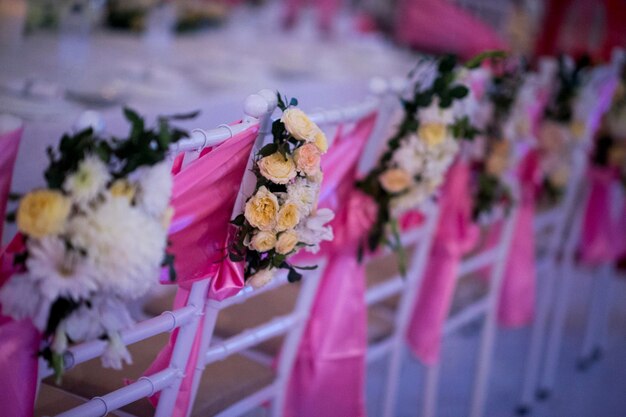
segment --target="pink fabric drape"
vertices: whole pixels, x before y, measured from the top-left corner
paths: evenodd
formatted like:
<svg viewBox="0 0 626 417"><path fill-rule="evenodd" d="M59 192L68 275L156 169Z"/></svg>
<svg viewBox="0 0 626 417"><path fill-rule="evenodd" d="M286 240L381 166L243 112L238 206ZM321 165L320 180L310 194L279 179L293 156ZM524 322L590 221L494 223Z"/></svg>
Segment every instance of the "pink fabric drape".
<svg viewBox="0 0 626 417"><path fill-rule="evenodd" d="M457 160L449 170L443 188L440 203L440 218L427 266L425 270L418 299L413 312L407 335L408 344L414 354L424 363L428 365L436 363L439 357L443 326L448 315L456 282L458 270L462 256L474 246L478 238L478 230L471 220L472 201L469 192L470 168L464 161Z"/></svg>
<svg viewBox="0 0 626 417"><path fill-rule="evenodd" d="M37 355L41 339L41 335L30 320L15 321L10 317L0 314L0 399L5 415L19 417L29 417L33 415L37 385L38 367L38 359ZM2 254L0 274L0 286L4 285L7 280L16 272L13 265L13 255L23 250L24 244L21 235L17 235Z"/></svg>
<svg viewBox="0 0 626 417"><path fill-rule="evenodd" d="M6 210L12 179L15 162L20 142L23 132L23 126L0 135L0 220L0 241L1 241Z"/></svg>
<svg viewBox="0 0 626 417"><path fill-rule="evenodd" d="M581 261L587 264L594 265L615 261L620 254L621 249L624 245L625 233L620 227L620 223L624 224L622 219L613 219L612 214L611 187L616 178L615 169L595 166L589 169L589 192L586 203L580 249Z"/></svg>
<svg viewBox="0 0 626 417"><path fill-rule="evenodd" d="M507 45L493 29L467 12L445 0L399 0L397 8L395 31L395 35L398 41L424 51L436 53L455 53L466 59L486 50L493 49L508 49Z"/></svg>
<svg viewBox="0 0 626 417"><path fill-rule="evenodd" d="M180 163L175 163L175 172L172 202L175 213L170 229L170 250L175 256L178 290L174 303L173 309L184 307L188 299L192 282L212 277L208 298L221 300L237 293L244 285L243 265L231 262L227 255L227 246L232 212L253 144L257 136L258 128L254 127L232 138L205 154L180 171ZM199 349L202 332L198 331L196 335L174 410L173 416L184 417L189 406L194 369L200 353ZM178 333L177 329L172 335L168 344L161 352L145 374L150 375L166 368L169 364ZM200 319L199 329L203 328L203 318ZM156 395L154 401L159 400Z"/></svg>
<svg viewBox="0 0 626 417"><path fill-rule="evenodd" d="M539 179L539 153L531 150L524 158L520 164L518 174L521 186L521 198L516 225L507 262L499 301L498 318L501 325L507 327L515 327L527 325L533 320L534 310L536 275L534 230L535 200Z"/></svg>
<svg viewBox="0 0 626 417"><path fill-rule="evenodd" d="M289 417L365 417L364 391L365 387L365 355L367 347L367 330L366 307L364 303L365 285L365 270L356 258L359 245L366 236L376 216L376 205L370 198L354 188L357 162L374 126L376 116L372 115L362 120L348 133L339 136L322 162L325 174L319 206L332 208L337 215L332 223L335 237L332 242L324 242L321 250L328 260L299 350L291 377L285 415Z"/></svg>

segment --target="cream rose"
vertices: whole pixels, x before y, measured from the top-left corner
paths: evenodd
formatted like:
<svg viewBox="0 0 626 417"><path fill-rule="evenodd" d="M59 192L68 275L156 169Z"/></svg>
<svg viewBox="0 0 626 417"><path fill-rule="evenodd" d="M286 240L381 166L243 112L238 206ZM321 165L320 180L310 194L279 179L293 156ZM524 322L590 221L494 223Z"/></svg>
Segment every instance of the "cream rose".
<svg viewBox="0 0 626 417"><path fill-rule="evenodd" d="M564 188L567 184L569 177L569 169L567 165L561 165L560 167L551 173L548 177L549 182L554 186L558 188Z"/></svg>
<svg viewBox="0 0 626 417"><path fill-rule="evenodd" d="M584 121L578 120L576 120L570 124L570 131L572 135L575 139L582 139L586 131L586 125Z"/></svg>
<svg viewBox="0 0 626 417"><path fill-rule="evenodd" d="M298 171L303 173L308 176L315 176L320 171L321 153L317 146L309 143L297 148L294 153L294 160Z"/></svg>
<svg viewBox="0 0 626 417"><path fill-rule="evenodd" d="M16 220L18 229L23 233L36 238L41 238L48 235L60 233L63 229L70 213L71 201L58 191L47 190L37 190L27 194L23 197L18 208Z"/></svg>
<svg viewBox="0 0 626 417"><path fill-rule="evenodd" d="M254 227L264 231L271 231L275 227L277 214L279 210L279 205L277 197L264 186L262 186L257 191L255 195L248 200L245 206L244 215L247 221Z"/></svg>
<svg viewBox="0 0 626 417"><path fill-rule="evenodd" d="M391 168L381 174L379 178L379 181L382 186L384 190L392 194L401 192L407 189L411 182L411 178L409 174L404 170L399 168Z"/></svg>
<svg viewBox="0 0 626 417"><path fill-rule="evenodd" d="M286 129L294 138L308 142L313 142L316 140L316 136L320 130L318 126L301 110L297 108L288 108L283 113L281 120L284 124Z"/></svg>
<svg viewBox="0 0 626 417"><path fill-rule="evenodd" d="M277 241L276 236L273 232L264 231L260 231L253 236L250 242L250 247L256 251L261 252L266 252L271 250L275 246Z"/></svg>
<svg viewBox="0 0 626 417"><path fill-rule="evenodd" d="M276 244L276 252L280 254L287 254L291 252L295 247L298 242L298 238L297 233L293 230L289 230L280 234L278 240Z"/></svg>
<svg viewBox="0 0 626 417"><path fill-rule="evenodd" d="M419 128L417 133L419 138L426 143L427 147L433 147L438 145L443 142L446 137L447 130L445 124L434 122L429 123L422 123Z"/></svg>
<svg viewBox="0 0 626 417"><path fill-rule="evenodd" d="M273 278L274 274L272 270L268 269L263 270L259 271L253 275L248 279L247 284L253 288L257 289L262 287L268 284Z"/></svg>
<svg viewBox="0 0 626 417"><path fill-rule="evenodd" d="M258 165L261 175L267 179L277 184L286 184L293 179L297 175L296 166L291 156L288 155L284 156L281 153L277 152L259 160Z"/></svg>
<svg viewBox="0 0 626 417"><path fill-rule="evenodd" d="M328 149L328 143L327 138L323 131L321 129L316 133L314 141L315 146L319 149L322 154L326 153Z"/></svg>
<svg viewBox="0 0 626 417"><path fill-rule="evenodd" d="M507 169L508 165L508 160L507 158L497 154L493 154L488 157L486 164L486 172L494 176L498 177Z"/></svg>
<svg viewBox="0 0 626 417"><path fill-rule="evenodd" d="M287 202L279 209L276 225L276 231L283 231L294 228L299 222L299 213L298 208L296 204L292 202Z"/></svg>

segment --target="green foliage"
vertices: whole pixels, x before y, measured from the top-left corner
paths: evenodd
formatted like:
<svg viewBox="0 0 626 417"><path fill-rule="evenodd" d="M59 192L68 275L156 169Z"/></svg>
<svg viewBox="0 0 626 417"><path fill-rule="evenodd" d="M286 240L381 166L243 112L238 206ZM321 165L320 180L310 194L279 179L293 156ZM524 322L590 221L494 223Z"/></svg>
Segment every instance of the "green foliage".
<svg viewBox="0 0 626 417"><path fill-rule="evenodd" d="M558 87L555 94L546 108L545 113L546 118L562 123L569 123L572 118L573 106L582 82L584 70L591 65L591 59L587 56L583 56L577 60L573 68L568 67L565 56L560 56L558 62Z"/></svg>
<svg viewBox="0 0 626 417"><path fill-rule="evenodd" d="M510 190L498 177L491 175L485 172L481 172L478 177L477 186L474 196L472 215L473 219L476 220L483 214L489 214L494 207L499 204L503 204L507 212L513 202Z"/></svg>

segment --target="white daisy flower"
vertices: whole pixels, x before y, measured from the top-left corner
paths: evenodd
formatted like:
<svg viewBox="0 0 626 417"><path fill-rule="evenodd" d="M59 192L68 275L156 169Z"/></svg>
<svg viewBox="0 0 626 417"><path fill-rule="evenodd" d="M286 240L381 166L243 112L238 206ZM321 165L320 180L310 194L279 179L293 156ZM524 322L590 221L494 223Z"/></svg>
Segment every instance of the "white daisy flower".
<svg viewBox="0 0 626 417"><path fill-rule="evenodd" d="M97 288L96 284L90 277L89 271L91 267L87 259L76 250L68 249L64 241L55 236L48 236L35 240L30 240L27 244L29 255L26 265L31 276L39 281L40 292L51 301L59 297L68 297L76 301L87 297Z"/></svg>
<svg viewBox="0 0 626 417"><path fill-rule="evenodd" d="M134 322L132 319L125 303L118 298L112 295L96 295L90 301L89 305L84 304L72 313L64 322L67 335L74 341L79 342L95 339L111 332L118 332L131 326Z"/></svg>
<svg viewBox="0 0 626 417"><path fill-rule="evenodd" d="M83 205L90 202L104 190L111 177L107 167L97 156L90 155L79 163L77 171L66 178L63 185L63 189L70 194L73 200L77 203Z"/></svg>
<svg viewBox="0 0 626 417"><path fill-rule="evenodd" d="M334 217L333 211L329 209L324 208L318 210L316 213L310 216L300 223L295 230L298 236L298 241L307 244L306 251L313 253L317 253L319 250L319 244L323 241L331 241L333 238L333 228L327 225Z"/></svg>

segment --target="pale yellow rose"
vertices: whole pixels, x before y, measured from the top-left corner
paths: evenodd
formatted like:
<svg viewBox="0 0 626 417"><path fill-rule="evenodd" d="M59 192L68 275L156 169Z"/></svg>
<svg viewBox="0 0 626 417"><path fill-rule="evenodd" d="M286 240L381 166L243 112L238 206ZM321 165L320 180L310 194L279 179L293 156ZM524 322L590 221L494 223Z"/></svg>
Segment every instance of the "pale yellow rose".
<svg viewBox="0 0 626 417"><path fill-rule="evenodd" d="M161 218L161 223L162 227L166 230L170 228L169 227L173 218L175 211L173 207L172 206L168 206L166 210L164 212Z"/></svg>
<svg viewBox="0 0 626 417"><path fill-rule="evenodd" d="M17 226L20 232L32 237L41 238L45 236L62 232L70 212L71 206L71 201L58 191L48 190L36 190L24 196L21 201L17 213Z"/></svg>
<svg viewBox="0 0 626 417"><path fill-rule="evenodd" d="M284 124L286 129L294 138L308 142L314 142L320 130L318 126L301 110L297 108L288 108L283 113L281 120Z"/></svg>
<svg viewBox="0 0 626 417"><path fill-rule="evenodd" d="M279 209L276 225L276 230L280 232L283 231L294 228L299 222L299 213L298 208L296 204L291 202L287 202Z"/></svg>
<svg viewBox="0 0 626 417"><path fill-rule="evenodd" d="M134 186L125 179L118 179L110 186L109 190L112 196L115 197L125 198L129 201L132 201L135 196L136 190Z"/></svg>
<svg viewBox="0 0 626 417"><path fill-rule="evenodd" d="M407 189L411 183L411 178L409 174L404 170L399 168L391 168L381 174L379 178L379 181L385 191L392 194L401 192Z"/></svg>
<svg viewBox="0 0 626 417"><path fill-rule="evenodd" d="M279 205L277 197L264 186L262 186L257 190L256 194L247 201L245 206L244 215L246 219L253 227L266 231L271 231L275 227L277 214L279 209Z"/></svg>
<svg viewBox="0 0 626 417"><path fill-rule="evenodd" d="M586 125L583 121L579 120L576 120L570 124L570 131L573 137L577 139L581 139L584 135L586 131Z"/></svg>
<svg viewBox="0 0 626 417"><path fill-rule="evenodd" d="M558 188L564 188L567 184L569 177L569 168L565 165L561 165L560 167L551 173L548 177L548 181L554 186Z"/></svg>
<svg viewBox="0 0 626 417"><path fill-rule="evenodd" d="M487 158L486 165L486 172L494 176L498 177L507 169L508 165L508 158L501 156L497 154L492 154Z"/></svg>
<svg viewBox="0 0 626 417"><path fill-rule="evenodd" d="M274 248L277 241L275 233L266 231L260 231L253 236L250 242L250 247L256 251L261 252L266 252Z"/></svg>
<svg viewBox="0 0 626 417"><path fill-rule="evenodd" d="M447 133L447 129L444 124L435 122L429 123L422 123L419 127L417 134L420 139L425 142L428 147L433 147L438 145L442 143L446 137Z"/></svg>
<svg viewBox="0 0 626 417"><path fill-rule="evenodd" d="M259 271L253 275L247 280L247 284L253 288L257 289L262 287L268 284L273 278L274 274L272 270L268 269L263 270Z"/></svg>
<svg viewBox="0 0 626 417"><path fill-rule="evenodd" d="M267 179L277 184L286 184L294 178L297 174L295 164L292 157L288 155L284 156L281 153L277 152L259 160L258 165L261 175Z"/></svg>
<svg viewBox="0 0 626 417"><path fill-rule="evenodd" d="M324 132L321 129L316 133L314 143L323 155L327 152L328 148L328 143L327 138Z"/></svg>
<svg viewBox="0 0 626 417"><path fill-rule="evenodd" d="M608 165L612 167L619 167L623 166L626 162L626 144L619 143L612 146L609 151L608 156Z"/></svg>
<svg viewBox="0 0 626 417"><path fill-rule="evenodd" d="M287 254L291 252L295 247L298 242L298 238L297 233L293 230L289 230L280 234L278 240L276 244L276 252L280 254Z"/></svg>
<svg viewBox="0 0 626 417"><path fill-rule="evenodd" d="M294 151L294 160L298 171L303 173L308 176L315 176L320 171L321 153L315 144L305 144Z"/></svg>

